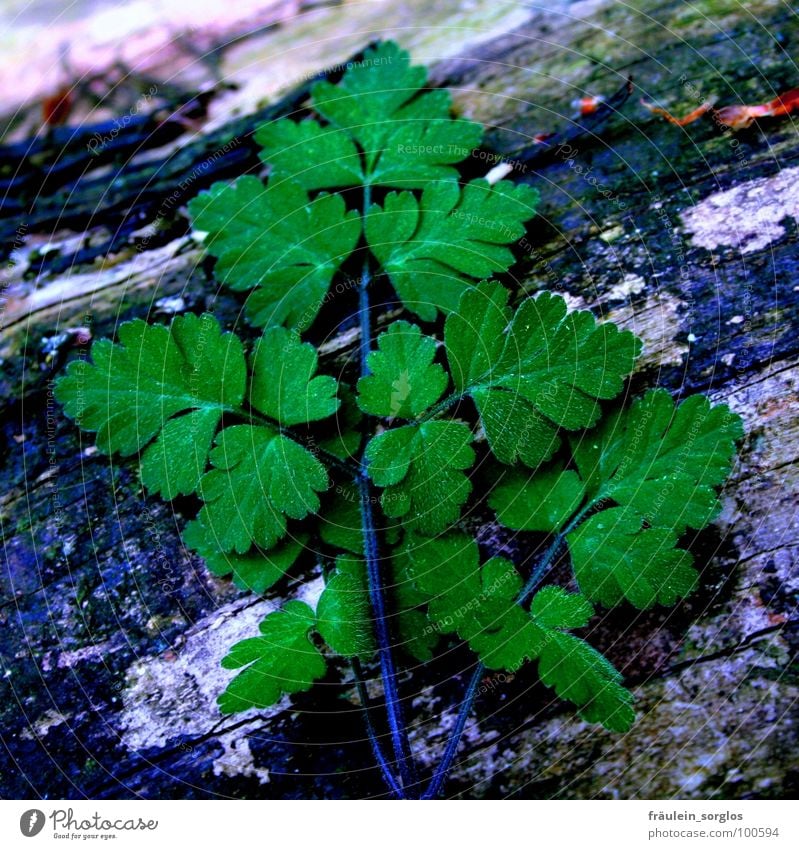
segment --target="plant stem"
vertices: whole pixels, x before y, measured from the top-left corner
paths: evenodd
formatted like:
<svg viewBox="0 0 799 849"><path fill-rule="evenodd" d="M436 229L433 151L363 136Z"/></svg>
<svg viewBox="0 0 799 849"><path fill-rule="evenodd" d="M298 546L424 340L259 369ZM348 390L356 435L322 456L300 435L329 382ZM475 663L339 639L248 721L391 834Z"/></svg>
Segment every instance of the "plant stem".
<svg viewBox="0 0 799 849"><path fill-rule="evenodd" d="M444 757L435 772L427 789L422 795L422 799L432 799L438 795L450 769L456 753L469 715L473 707L480 681L485 671L483 663L478 663L465 692L459 711L455 726L446 747ZM554 538L517 597L515 603L522 604L533 594L544 578L551 567L566 537L584 518L594 505L596 501L591 501L575 514L569 522Z"/></svg>
<svg viewBox="0 0 799 849"><path fill-rule="evenodd" d="M459 745L469 715L475 700L480 682L486 669L482 662L478 662L472 675L461 704L455 726L447 744L444 755L431 780L426 791L422 794L422 799L433 799L437 797L447 777Z"/></svg>
<svg viewBox="0 0 799 849"><path fill-rule="evenodd" d="M374 526L369 479L365 470L357 477L361 501L361 514L370 601L374 617L379 659L384 690L388 723L396 759L399 765L403 788L407 788L415 783L411 765L410 750L399 698L394 661L391 649L392 642L386 614L385 595L380 568L376 531Z"/></svg>
<svg viewBox="0 0 799 849"><path fill-rule="evenodd" d="M547 572L552 565L566 537L585 517L594 505L595 501L591 501L574 515L572 519L557 533L553 540L517 597L516 604L522 604L528 600L545 576Z"/></svg>
<svg viewBox="0 0 799 849"><path fill-rule="evenodd" d="M363 463L356 476L360 497L361 518L370 602L374 618L379 660L385 696L387 718L396 760L399 766L401 785L401 797L406 798L406 791L417 782L399 695L390 630L386 612L385 590L381 573L378 540L373 516L371 483L366 467ZM371 274L368 255L364 263L359 289L360 357L360 376L369 374L368 358L371 348L371 330L369 288ZM370 206L370 186L364 188L364 216ZM364 443L372 424L367 416L364 420Z"/></svg>
<svg viewBox="0 0 799 849"><path fill-rule="evenodd" d="M467 392L458 392L456 391L447 396L432 407L416 419L415 424L422 424L434 418L440 413L457 403L464 398Z"/></svg>

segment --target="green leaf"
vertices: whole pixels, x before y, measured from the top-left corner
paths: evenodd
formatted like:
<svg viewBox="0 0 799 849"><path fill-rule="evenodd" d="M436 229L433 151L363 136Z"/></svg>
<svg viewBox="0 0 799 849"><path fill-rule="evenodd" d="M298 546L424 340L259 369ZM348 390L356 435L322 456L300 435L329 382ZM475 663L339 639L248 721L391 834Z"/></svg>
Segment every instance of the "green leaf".
<svg viewBox="0 0 799 849"><path fill-rule="evenodd" d="M482 126L450 117L450 94L444 90L422 91L428 79L425 67L411 66L409 54L392 42L385 42L366 52L363 61L349 69L337 85L322 80L312 86L312 104L315 111L333 126L323 128L315 121L312 128L260 131L256 139L264 147L263 158L280 173L295 175L310 188L345 187L367 184L422 189L428 182L455 178L457 174L452 165L468 157L481 140Z"/></svg>
<svg viewBox="0 0 799 849"><path fill-rule="evenodd" d="M188 412L166 422L157 440L147 448L142 457L140 468L142 482L151 493L160 493L166 499L172 499L181 494L188 494L196 491L201 477L207 466L208 454L221 417L220 409L207 408Z"/></svg>
<svg viewBox="0 0 799 849"><path fill-rule="evenodd" d="M419 200L410 192L388 193L382 206L371 205L366 217L366 233L368 244L406 307L428 321L434 320L438 311L448 313L457 310L461 296L476 280L506 271L515 260L509 246L524 235L524 222L533 216L539 194L533 189L523 185L515 186L501 182L493 186L484 180L474 180L461 188L454 180L428 184Z"/></svg>
<svg viewBox="0 0 799 849"><path fill-rule="evenodd" d="M548 632L539 661L539 676L544 684L553 688L559 697L570 701L578 706L581 716L588 722L600 723L609 730L620 732L628 731L635 719L632 693L621 685L622 677L609 661L584 641L570 634L552 630Z"/></svg>
<svg viewBox="0 0 799 849"><path fill-rule="evenodd" d="M720 508L716 489L729 475L736 450L735 442L743 436L741 419L725 405L712 405L705 396L692 396L676 407L669 393L664 390L652 390L625 409L607 418L600 427L573 442L574 457L589 494L596 500L607 498L619 505L633 507L651 526L669 528L681 533L685 528L702 529L714 519Z"/></svg>
<svg viewBox="0 0 799 849"><path fill-rule="evenodd" d="M539 645L539 636L528 615L515 601L523 583L512 563L502 558L493 558L480 567L477 543L470 537L457 532L430 540L411 538L407 546L406 555L411 564L410 571L419 589L428 598L428 617L434 633L455 633L469 644L488 668L516 671L524 661L536 657Z"/></svg>
<svg viewBox="0 0 799 849"><path fill-rule="evenodd" d="M564 471L558 466L541 470L533 476L514 471L505 474L489 496L489 505L496 511L498 521L507 527L516 530L552 532L560 531L569 519L575 514L583 499L584 485L575 471Z"/></svg>
<svg viewBox="0 0 799 849"><path fill-rule="evenodd" d="M412 562L408 555L408 546L397 546L392 552L392 570L393 582L390 591L396 612L396 629L400 647L413 658L421 662L426 662L432 659L434 651L440 640L440 631L429 620L424 608L428 600L427 595L421 591L414 580Z"/></svg>
<svg viewBox="0 0 799 849"><path fill-rule="evenodd" d="M334 378L327 376L315 376L319 359L316 350L312 345L301 342L298 333L279 327L266 330L256 347L252 360L252 378L250 394L250 401L255 408L283 425L289 426L323 419L331 415L338 409L340 402L336 396L337 384Z"/></svg>
<svg viewBox="0 0 799 849"><path fill-rule="evenodd" d="M586 521L567 537L576 579L582 591L594 601L610 607L627 600L640 609L645 609L657 604L670 606L693 591L699 578L692 565L693 559L690 553L677 547L677 535L667 528L644 528L641 516L626 508L617 507L602 511Z"/></svg>
<svg viewBox="0 0 799 849"><path fill-rule="evenodd" d="M574 703L586 721L600 723L610 730L625 731L632 725L635 715L632 707L633 695L621 685L622 677L609 661L584 641L569 633L565 629L585 626L593 613L592 607L583 596L569 593L559 587L550 586L539 590L534 597L531 606L532 620L541 632L538 670L543 683L555 689L557 695Z"/></svg>
<svg viewBox="0 0 799 849"><path fill-rule="evenodd" d="M184 542L202 557L211 573L220 577L231 575L234 583L239 588L249 590L257 594L262 594L285 576L303 551L308 535L302 534L281 543L267 552L254 548L244 554L220 551L218 542L199 520L195 520L188 523L183 533Z"/></svg>
<svg viewBox="0 0 799 849"><path fill-rule="evenodd" d="M384 333L377 338L378 349L368 354L368 364L371 374L360 379L357 386L359 406L365 413L392 418L411 418L419 415L439 400L447 384L447 377L442 367L433 362L436 351L436 342L433 338L423 335L418 327L403 321L397 321Z"/></svg>
<svg viewBox="0 0 799 849"><path fill-rule="evenodd" d="M263 427L247 425L235 425L220 431L210 457L213 468L200 481L200 495L206 503L198 517L202 523L217 540L220 550L246 553L253 544L269 550L284 534L286 527L285 517L300 519L319 509L318 492L328 489L328 479L324 466L306 449L292 440Z"/></svg>
<svg viewBox="0 0 799 849"><path fill-rule="evenodd" d="M69 364L66 374L58 380L55 392L67 415L76 420L83 429L97 432L97 448L106 453L134 454L157 436L158 440L145 451L142 462L142 478L150 492L159 492L168 499L195 491L206 466L211 441L225 409L241 406L246 386L246 368L240 340L233 334L223 333L217 320L207 313L200 317L191 314L175 318L169 328L136 320L119 326L119 345L103 339L92 345L92 362L77 360Z"/></svg>
<svg viewBox="0 0 799 849"><path fill-rule="evenodd" d="M499 360L505 345L505 337L512 315L508 304L509 292L505 287L495 283L485 282L465 290L459 302L458 309L447 317L445 325L445 335L446 349L452 378L457 390L464 394L483 381Z"/></svg>
<svg viewBox="0 0 799 849"><path fill-rule="evenodd" d="M260 127L254 138L262 146L261 158L273 167L275 179L292 179L309 191L372 185L420 189L432 181L457 178L457 172L453 165L467 157L480 143L483 131L479 124L452 118L447 115L400 119L393 127L383 121L377 127L340 129L309 120L299 123L286 119ZM381 146L363 150L354 138L371 136L367 143Z"/></svg>
<svg viewBox="0 0 799 849"><path fill-rule="evenodd" d="M579 594L569 593L560 587L554 586L542 587L534 596L531 605L530 611L537 624L545 629L558 628L578 628L585 627L594 613L591 603L583 596Z"/></svg>
<svg viewBox="0 0 799 849"><path fill-rule="evenodd" d="M361 185L364 179L360 150L347 132L328 126L323 127L317 121L307 120L298 123L288 118L260 126L253 136L262 149L260 156L263 161L271 166L278 178L287 178L296 182L309 191L331 188L341 188Z"/></svg>
<svg viewBox="0 0 799 849"><path fill-rule="evenodd" d="M369 657L374 651L375 645L366 579L365 565L363 559L341 555L336 562L336 569L328 579L317 606L317 630L333 651L344 657Z"/></svg>
<svg viewBox="0 0 799 849"><path fill-rule="evenodd" d="M205 247L217 260L215 274L218 280L236 290L256 289L247 301L248 315L255 326L282 324L302 330L310 326L322 305L333 276L354 249L361 232L360 218L356 210L347 211L340 195L321 195L310 202L302 186L287 180L266 186L254 176L243 176L232 184L218 183L192 200L188 205L195 230L205 233Z"/></svg>
<svg viewBox="0 0 799 849"><path fill-rule="evenodd" d="M423 663L429 662L433 658L435 649L439 642L439 635L430 624L426 615L417 609L400 609L397 615L397 630L400 647L412 658Z"/></svg>
<svg viewBox="0 0 799 849"><path fill-rule="evenodd" d="M597 400L611 399L622 390L624 377L631 372L642 347L639 339L609 323L597 324L590 311L568 312L564 298L546 293L524 300L512 316L507 305L509 292L497 284L487 282L464 294L456 313L446 318L445 341L451 374L461 393L473 397L493 453L502 462L512 464L519 460L533 468L552 456L559 446L558 428L579 429L594 424L602 412Z"/></svg>
<svg viewBox="0 0 799 849"><path fill-rule="evenodd" d="M226 714L244 711L253 708L266 708L276 703L284 695L309 690L314 682L324 676L327 667L321 654L311 641L309 635L316 621L313 612L304 602L290 601L279 611L269 614L259 625L261 636L246 639L234 644L222 662L224 669L243 669L229 684L218 700L220 711Z"/></svg>
<svg viewBox="0 0 799 849"><path fill-rule="evenodd" d="M420 590L428 597L428 617L435 632L456 633L478 654L486 667L516 672L528 660L538 660L541 679L548 686L554 687L558 695L575 703L586 719L616 730L628 729L634 717L631 707L632 695L621 686L621 676L603 656L565 629L584 627L594 612L586 597L552 586L541 589L534 595L529 614L516 602L523 582L513 565L503 558L494 557L480 567L477 543L469 536L452 533L432 540L410 539L404 553L411 565L409 570Z"/></svg>
<svg viewBox="0 0 799 849"><path fill-rule="evenodd" d="M515 392L491 388L475 388L469 393L473 399L491 451L498 460L508 465L514 465L519 461L532 469L553 455L560 445L560 437L552 422L540 414L532 403Z"/></svg>
<svg viewBox="0 0 799 849"><path fill-rule="evenodd" d="M453 165L468 157L480 144L483 134L483 126L469 121L447 118L428 118L423 109L420 117L401 121L377 148L365 148L370 168L363 178L364 183L408 189L423 189L431 183L457 178L458 174Z"/></svg>
<svg viewBox="0 0 799 849"><path fill-rule="evenodd" d="M365 453L371 478L377 486L386 487L380 501L385 514L392 518L402 518L407 529L430 535L439 533L456 520L471 490L471 483L463 471L474 463L475 455L471 447L472 434L467 425L454 421L431 421L415 426L407 426L389 430L373 438L368 445Z"/></svg>
<svg viewBox="0 0 799 849"><path fill-rule="evenodd" d="M690 593L698 582L690 554L677 547L678 537L687 528L701 530L717 515L719 504L716 490L730 470L735 451L735 442L742 434L740 419L724 405L712 406L705 397L693 396L676 408L668 392L653 389L630 406L608 417L599 428L571 440L577 472L556 466L528 478L516 473L505 476L488 499L500 522L513 529L554 533L565 531L575 575L583 592L593 601L612 607L626 600L642 609L657 604L671 605ZM574 527L583 515L602 509Z"/></svg>

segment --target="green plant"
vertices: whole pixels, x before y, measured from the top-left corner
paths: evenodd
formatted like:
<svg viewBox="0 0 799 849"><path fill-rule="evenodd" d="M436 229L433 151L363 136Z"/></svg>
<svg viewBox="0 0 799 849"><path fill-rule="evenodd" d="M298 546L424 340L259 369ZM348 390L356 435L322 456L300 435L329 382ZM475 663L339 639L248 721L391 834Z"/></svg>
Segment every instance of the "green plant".
<svg viewBox="0 0 799 849"><path fill-rule="evenodd" d="M312 89L312 119L276 121L256 133L271 171L267 184L250 175L202 193L189 205L195 229L216 261L215 276L235 291L247 291L246 312L254 326L266 328L250 350L210 314L177 316L168 328L136 320L120 326L117 343L97 341L90 361L74 360L55 390L67 414L96 435L101 451L140 456L144 487L168 499L196 493L201 507L183 534L213 572L263 594L310 551L321 552L326 584L315 610L296 599L262 620L260 634L233 645L222 665L239 671L218 701L224 714L272 705L285 694L307 690L326 673L332 655L352 660L375 757L394 796L440 794L485 669L514 671L533 661L543 683L574 704L585 719L622 732L634 722L633 699L613 665L573 631L585 627L597 606L675 604L698 583L690 552L679 546L685 532L707 527L720 509L717 492L730 470L742 431L738 416L698 395L676 405L665 390L651 390L628 405L608 405L621 394L642 347L637 337L584 311L569 311L563 297L545 292L511 306L509 290L492 278L507 272L538 198L534 188L479 180L461 184L456 166L481 142L481 127L451 117L448 93L424 88L427 75L393 44L386 42L346 73L340 84L318 83ZM416 774L398 690L395 647L417 661L428 662L445 639L465 642L478 659L441 764L425 786ZM357 289L358 367L354 374L318 375L318 350L301 339L330 298L333 286ZM464 518L487 510L506 528L545 535L549 542L525 575L505 557L483 558ZM426 325L395 319L373 342L371 292L387 280L403 307ZM393 755L385 753L365 693L363 664L379 664ZM565 552L573 570L573 587L543 584Z"/></svg>

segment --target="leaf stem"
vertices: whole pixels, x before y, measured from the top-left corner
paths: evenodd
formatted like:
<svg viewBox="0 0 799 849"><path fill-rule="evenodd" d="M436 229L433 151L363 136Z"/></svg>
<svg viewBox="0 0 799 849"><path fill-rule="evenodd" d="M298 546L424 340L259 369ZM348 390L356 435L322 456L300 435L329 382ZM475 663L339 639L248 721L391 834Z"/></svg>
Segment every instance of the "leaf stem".
<svg viewBox="0 0 799 849"><path fill-rule="evenodd" d="M357 658L353 658L352 664L356 679L356 685L368 736L375 759L379 767L383 778L395 798L404 798L404 794L388 764L384 754L371 719L371 701L367 693L362 665Z"/></svg>
<svg viewBox="0 0 799 849"><path fill-rule="evenodd" d="M433 776L427 789L422 795L422 799L432 799L438 795L450 770L462 736L468 717L471 712L485 668L482 663L478 663L465 692L453 730L448 741L444 756ZM522 604L527 601L540 584L553 564L567 535L580 523L595 505L596 500L592 500L577 512L562 530L557 533L516 598L516 604Z"/></svg>
<svg viewBox="0 0 799 849"><path fill-rule="evenodd" d="M361 516L370 601L374 618L378 649L378 653L385 696L386 710L395 756L399 765L402 784L405 789L416 782L412 772L410 750L398 692L396 671L391 647L392 643L386 614L385 595L380 569L379 554L372 510L372 495L368 476L365 470L358 476L361 507Z"/></svg>
<svg viewBox="0 0 799 849"><path fill-rule="evenodd" d="M595 501L589 501L584 507L580 509L566 525L555 536L552 541L515 600L518 605L526 602L537 588L554 562L557 555L568 534L582 521L594 505Z"/></svg>
<svg viewBox="0 0 799 849"><path fill-rule="evenodd" d="M360 497L360 508L370 603L375 622L379 661L385 696L386 712L395 756L399 766L402 798L407 798L406 791L417 782L398 690L389 624L386 614L385 590L381 573L378 540L373 516L371 483L366 467L363 462L356 476ZM369 286L371 279L371 270L367 253L359 285L360 363L360 376L369 374L368 357L371 350L371 332ZM364 187L364 217L370 205L371 188L368 184ZM369 417L365 417L361 453L370 432L371 424Z"/></svg>
<svg viewBox="0 0 799 849"><path fill-rule="evenodd" d="M422 424L434 418L440 413L462 400L468 393L467 391L461 392L455 391L429 409L422 415L417 418L415 424Z"/></svg>
<svg viewBox="0 0 799 849"><path fill-rule="evenodd" d="M444 755L421 799L435 799L440 792L444 782L447 777L459 745L469 715L475 700L481 679L485 671L485 667L482 662L478 662L467 687L460 707L455 726L449 738Z"/></svg>

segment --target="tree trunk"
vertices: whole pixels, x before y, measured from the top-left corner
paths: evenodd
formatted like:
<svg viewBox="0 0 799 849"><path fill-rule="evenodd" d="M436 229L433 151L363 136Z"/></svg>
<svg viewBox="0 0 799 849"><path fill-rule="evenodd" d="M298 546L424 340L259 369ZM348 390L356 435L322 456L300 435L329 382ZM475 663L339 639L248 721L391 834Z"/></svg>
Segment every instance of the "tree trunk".
<svg viewBox="0 0 799 849"><path fill-rule="evenodd" d="M258 167L250 132L260 121L301 108L309 73L334 68L377 36L393 37L433 67L434 83L454 88L457 110L490 126L486 150L514 159L537 133L564 129L568 138L516 165L518 178L536 184L543 197L514 276L518 294L548 288L633 330L645 340L644 370L633 379L633 392L657 384L678 392L704 391L743 415L748 435L718 522L691 544L702 571L701 590L674 610L616 611L593 621L588 638L619 666L636 693L639 719L629 734L616 735L586 724L537 682L534 670L487 679L446 792L467 797L596 798L735 798L789 795L799 781L792 754L799 740L790 713L797 700L796 520L799 446L797 232L799 143L793 118L766 121L731 136L709 118L681 129L654 116L637 104L640 96L686 113L713 94L721 104L762 102L799 83L790 53L799 38L799 20L778 2L640 2L633 8L605 0L549 3L547 11L479 2L413 0L324 8L255 32L219 52L221 78L247 85L191 107L211 114L201 132L141 115L95 160L86 152L87 138L56 130L14 171L8 169L21 148L0 151L11 199L4 208L3 402L2 530L5 565L0 583L1 794L7 797L364 797L382 794L348 673L271 711L222 718L214 704L229 675L218 664L230 643L253 632L263 614L298 591L296 580L259 600L212 576L181 546L180 531L192 506L144 497L134 462L101 456L54 404L51 381L70 352L133 317L210 307L233 328L240 304L232 294L218 292L188 231L181 204L209 182ZM451 653L402 682L413 720L412 741L424 769L435 766L468 676L469 656ZM582 120L571 118L573 98L616 91L631 73L636 95L607 120L576 136ZM322 347L329 362L351 354L354 340L345 332ZM481 541L502 548L503 532L487 522L480 530ZM496 161L487 155L469 166L486 172ZM255 108L266 91L273 104ZM524 555L522 534L513 553Z"/></svg>

